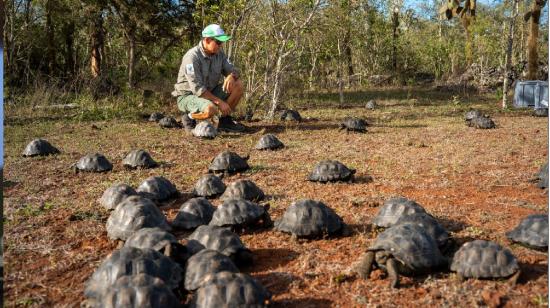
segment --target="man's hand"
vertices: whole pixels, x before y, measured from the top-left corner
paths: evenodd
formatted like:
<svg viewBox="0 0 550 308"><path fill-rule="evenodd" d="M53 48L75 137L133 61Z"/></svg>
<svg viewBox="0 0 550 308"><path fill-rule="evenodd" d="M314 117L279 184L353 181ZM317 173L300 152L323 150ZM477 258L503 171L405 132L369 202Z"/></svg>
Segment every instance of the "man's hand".
<svg viewBox="0 0 550 308"><path fill-rule="evenodd" d="M231 111L232 111L230 106L225 101L219 100L217 101L217 105L223 116L225 116L230 115Z"/></svg>
<svg viewBox="0 0 550 308"><path fill-rule="evenodd" d="M235 85L236 80L233 75L234 74L230 74L226 77L225 77L222 89L227 93L231 93L233 89L234 83Z"/></svg>

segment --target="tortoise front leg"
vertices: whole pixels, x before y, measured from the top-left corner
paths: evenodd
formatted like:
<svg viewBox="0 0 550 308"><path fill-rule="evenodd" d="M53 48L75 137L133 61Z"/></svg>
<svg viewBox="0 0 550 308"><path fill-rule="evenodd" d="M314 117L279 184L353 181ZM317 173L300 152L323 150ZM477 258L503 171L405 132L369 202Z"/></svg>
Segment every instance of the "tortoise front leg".
<svg viewBox="0 0 550 308"><path fill-rule="evenodd" d="M373 251L367 251L363 256L356 268L356 271L361 278L365 279L369 279L369 278L374 260L375 254Z"/></svg>
<svg viewBox="0 0 550 308"><path fill-rule="evenodd" d="M397 266L396 261L393 257L388 259L386 263L387 269L388 274L390 278L390 286L393 288L398 288L399 286L399 274L397 270Z"/></svg>

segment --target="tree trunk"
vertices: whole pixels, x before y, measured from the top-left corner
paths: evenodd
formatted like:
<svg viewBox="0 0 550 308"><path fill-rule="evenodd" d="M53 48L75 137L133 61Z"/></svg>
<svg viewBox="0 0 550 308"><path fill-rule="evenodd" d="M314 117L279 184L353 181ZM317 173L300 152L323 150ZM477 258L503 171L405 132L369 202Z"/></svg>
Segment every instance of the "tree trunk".
<svg viewBox="0 0 550 308"><path fill-rule="evenodd" d="M283 58L279 53L277 60L274 73L274 78L272 94L271 103L270 109L267 117L270 122L274 119L275 113L277 107L279 102L280 92L280 86L281 74L282 62Z"/></svg>
<svg viewBox="0 0 550 308"><path fill-rule="evenodd" d="M136 63L135 56L136 41L135 38L134 33L132 30L128 35L128 42L129 46L128 55L128 86L130 89L134 88L134 77L135 61Z"/></svg>
<svg viewBox="0 0 550 308"><path fill-rule="evenodd" d="M103 18L100 10L100 12L96 17L93 24L91 50L91 73L94 78L101 77L102 54L101 50L104 44L103 25Z"/></svg>
<svg viewBox="0 0 550 308"><path fill-rule="evenodd" d="M505 64L503 86L503 91L502 108L508 108L508 96L509 78L508 78L511 66L512 54L513 49L514 33L515 21L517 16L517 12L518 12L517 8L519 4L518 0L513 0L512 12L513 12L510 18L509 24L509 28L507 44L505 54Z"/></svg>
<svg viewBox="0 0 550 308"><path fill-rule="evenodd" d="M56 65L55 60L55 50L54 33L54 29L52 19L52 12L55 5L52 0L48 0L45 7L46 9L46 26L47 48L46 53L48 74L53 75Z"/></svg>
<svg viewBox="0 0 550 308"><path fill-rule="evenodd" d="M544 0L534 0L531 12L530 23L530 29L528 41L528 69L527 80L537 80L538 60L538 45L539 25L539 21L542 7L543 7L546 1Z"/></svg>
<svg viewBox="0 0 550 308"><path fill-rule="evenodd" d="M74 75L75 70L74 53L74 41L75 23L71 21L66 25L64 30L66 47L65 54L65 68L66 76L70 77Z"/></svg>
<svg viewBox="0 0 550 308"><path fill-rule="evenodd" d="M395 9L392 14L392 28L393 32L392 41L393 46L392 47L392 67L394 71L394 73L397 69L397 32L399 24L399 12Z"/></svg>

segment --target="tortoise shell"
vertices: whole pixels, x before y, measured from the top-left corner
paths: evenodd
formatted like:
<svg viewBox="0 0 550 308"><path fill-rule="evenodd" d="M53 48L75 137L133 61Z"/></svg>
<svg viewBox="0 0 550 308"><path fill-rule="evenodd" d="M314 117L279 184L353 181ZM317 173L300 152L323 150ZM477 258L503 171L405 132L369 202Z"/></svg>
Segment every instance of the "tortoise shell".
<svg viewBox="0 0 550 308"><path fill-rule="evenodd" d="M537 187L544 189L544 188L548 188L548 180L549 176L548 175L549 173L548 162L544 164L543 164L539 170L539 171L537 174L538 183L537 181Z"/></svg>
<svg viewBox="0 0 550 308"><path fill-rule="evenodd" d="M280 220L276 221L275 226L276 229L282 232L290 233L299 237L316 237L326 235L324 234L332 235L341 231L344 226L343 220L331 209L321 202L307 199L293 202L287 209Z"/></svg>
<svg viewBox="0 0 550 308"><path fill-rule="evenodd" d="M240 272L231 259L217 251L208 249L204 249L189 258L186 265L184 285L186 290L190 291L194 291L200 287L204 282L204 278L211 274L215 274L219 272L226 271L236 273Z"/></svg>
<svg viewBox="0 0 550 308"><path fill-rule="evenodd" d="M476 117L472 119L469 123L469 126L479 129L492 129L496 127L494 122L493 121L493 120L488 117L483 116L481 117Z"/></svg>
<svg viewBox="0 0 550 308"><path fill-rule="evenodd" d="M256 202L264 199L265 195L263 191L253 182L249 180L238 180L228 185L224 193L219 197L223 200L234 199L243 199Z"/></svg>
<svg viewBox="0 0 550 308"><path fill-rule="evenodd" d="M340 125L341 129L345 129L348 131L361 132L363 133L367 131L367 123L365 120L355 117L345 117Z"/></svg>
<svg viewBox="0 0 550 308"><path fill-rule="evenodd" d="M60 151L49 143L47 140L42 139L38 138L40 139L35 139L33 140L26 146L22 155L25 157L39 156L43 156L52 155L60 153Z"/></svg>
<svg viewBox="0 0 550 308"><path fill-rule="evenodd" d="M181 127L180 123L177 122L176 119L170 116L167 116L158 121L160 127L165 128L179 128Z"/></svg>
<svg viewBox="0 0 550 308"><path fill-rule="evenodd" d="M126 240L133 234L140 229L149 227L150 228L158 227L158 228L169 231L171 229L166 220L165 216L151 200L138 196L130 196L121 202L115 209L108 218L106 226L108 237L112 239L117 239Z"/></svg>
<svg viewBox="0 0 550 308"><path fill-rule="evenodd" d="M203 121L199 123L198 123L194 129L192 131L193 136L206 139L214 139L218 134L216 127L215 127L208 121Z"/></svg>
<svg viewBox="0 0 550 308"><path fill-rule="evenodd" d="M221 178L212 174L208 174L201 177L194 186L193 195L203 197L210 198L214 198L220 195L225 191L226 187Z"/></svg>
<svg viewBox="0 0 550 308"><path fill-rule="evenodd" d="M234 273L225 271L210 275L205 278L205 283L197 290L190 307L266 307L272 295L262 285L248 275L241 273Z"/></svg>
<svg viewBox="0 0 550 308"><path fill-rule="evenodd" d="M116 184L106 189L99 201L102 206L108 210L112 210L116 208L117 205L125 199L130 196L137 195L137 192L130 186L126 184Z"/></svg>
<svg viewBox="0 0 550 308"><path fill-rule="evenodd" d="M168 232L162 229L158 228L143 228L138 230L129 237L126 241L124 245L126 247L147 248L159 251L163 250L167 244L172 243L179 243L175 236Z"/></svg>
<svg viewBox="0 0 550 308"><path fill-rule="evenodd" d="M335 160L323 160L318 163L313 169L308 178L309 181L325 182L348 181L352 180L356 170L350 169L340 162Z"/></svg>
<svg viewBox="0 0 550 308"><path fill-rule="evenodd" d="M392 198L384 202L384 204L374 219L372 223L376 226L385 228L390 227L396 224L399 219L403 216L411 215L415 213L426 213L423 207L414 201L403 197L399 197L395 198Z"/></svg>
<svg viewBox="0 0 550 308"><path fill-rule="evenodd" d="M517 242L536 249L547 250L548 246L548 215L534 214L536 215L530 215L525 218L512 230L506 233L507 238L514 242Z"/></svg>
<svg viewBox="0 0 550 308"><path fill-rule="evenodd" d="M134 150L128 153L126 157L122 161L124 167L131 169L142 168L144 169L149 168L153 168L159 165L154 161L149 153L141 149L137 150Z"/></svg>
<svg viewBox="0 0 550 308"><path fill-rule="evenodd" d="M148 121L153 122L158 122L163 118L165 117L163 113L157 112L155 112L151 114L148 120Z"/></svg>
<svg viewBox="0 0 550 308"><path fill-rule="evenodd" d="M515 256L507 249L491 241L479 240L475 240L464 244L454 255L451 266L451 271L458 272L462 277L473 278L502 278L510 276L518 271L519 267Z"/></svg>
<svg viewBox="0 0 550 308"><path fill-rule="evenodd" d="M377 108L378 106L376 101L374 100L370 100L366 103L365 107L366 109L373 110Z"/></svg>
<svg viewBox="0 0 550 308"><path fill-rule="evenodd" d="M107 159L104 155L97 153L89 154L84 156L77 162L75 166L77 171L94 172L104 172L112 170L113 166Z"/></svg>
<svg viewBox="0 0 550 308"><path fill-rule="evenodd" d="M226 228L208 225L200 226L189 236L187 246L193 254L203 249L208 249L215 250L229 257L237 264L246 264L252 261L250 250L245 247L237 234Z"/></svg>
<svg viewBox="0 0 550 308"><path fill-rule="evenodd" d="M432 216L427 213L420 212L409 215L400 216L397 221L395 225L410 223L418 225L424 228L428 234L434 238L439 248L445 247L449 241L449 234L445 228Z"/></svg>
<svg viewBox="0 0 550 308"><path fill-rule="evenodd" d="M280 149L284 147L284 145L275 135L271 134L266 134L261 137L255 147L255 149L260 150L275 150Z"/></svg>
<svg viewBox="0 0 550 308"><path fill-rule="evenodd" d="M242 158L237 154L233 152L229 151L224 151L214 158L211 163L209 167L209 172L220 173L226 172L231 174L232 173L241 172L249 169L250 168L247 162L248 158Z"/></svg>
<svg viewBox="0 0 550 308"><path fill-rule="evenodd" d="M151 176L142 182L139 186L136 191L141 195L154 201L165 201L178 194L177 188L167 179L161 176Z"/></svg>
<svg viewBox="0 0 550 308"><path fill-rule="evenodd" d="M216 209L209 201L204 198L192 198L184 203L180 208L175 218L172 223L173 228L188 229L193 229L201 225L206 225L211 221L213 214Z"/></svg>
<svg viewBox="0 0 550 308"><path fill-rule="evenodd" d="M253 202L241 198L237 199L226 199L223 204L217 208L213 215L209 225L222 227L227 226L250 226L255 224L262 219L267 220L266 216L270 217L265 208Z"/></svg>
<svg viewBox="0 0 550 308"><path fill-rule="evenodd" d="M302 121L302 118L299 112L295 110L287 109L282 112L280 118L283 121L294 121L298 122Z"/></svg>

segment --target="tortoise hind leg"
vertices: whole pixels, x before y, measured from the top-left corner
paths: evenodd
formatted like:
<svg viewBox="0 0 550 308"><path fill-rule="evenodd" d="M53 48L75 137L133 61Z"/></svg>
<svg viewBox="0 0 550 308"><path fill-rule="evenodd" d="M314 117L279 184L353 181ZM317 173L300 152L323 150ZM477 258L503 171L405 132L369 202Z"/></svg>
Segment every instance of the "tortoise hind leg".
<svg viewBox="0 0 550 308"><path fill-rule="evenodd" d="M373 251L369 251L364 254L356 268L356 271L361 278L364 279L368 279L370 275L375 255Z"/></svg>
<svg viewBox="0 0 550 308"><path fill-rule="evenodd" d="M390 286L393 288L398 288L399 286L399 273L398 275L396 260L393 258L391 258L387 260L387 271L391 281L390 282Z"/></svg>

